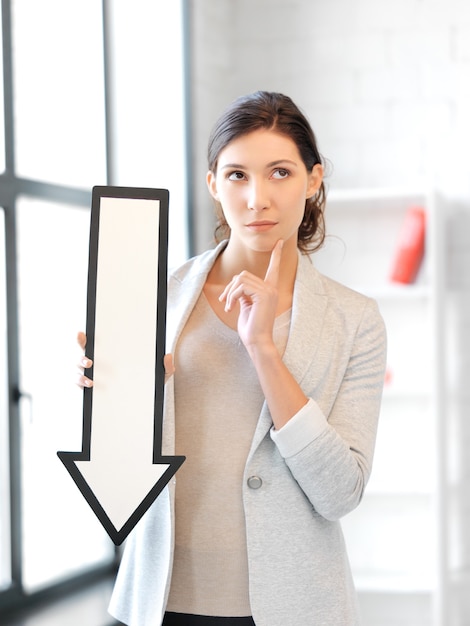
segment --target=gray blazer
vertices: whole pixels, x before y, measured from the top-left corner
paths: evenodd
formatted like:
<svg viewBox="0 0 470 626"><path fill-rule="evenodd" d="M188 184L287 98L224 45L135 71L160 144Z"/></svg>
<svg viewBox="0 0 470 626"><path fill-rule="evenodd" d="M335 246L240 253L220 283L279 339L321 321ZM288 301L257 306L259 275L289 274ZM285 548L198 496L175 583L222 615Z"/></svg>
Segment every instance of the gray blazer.
<svg viewBox="0 0 470 626"><path fill-rule="evenodd" d="M247 461L244 480L244 503L248 550L250 600L253 618L257 626L283 626L294 624L305 626L356 626L359 622L355 592L339 520L359 504L371 471L385 367L386 338L383 320L374 301L323 276L314 267L309 257L299 254L290 332L284 358L286 365L311 400L303 412L293 438L285 439L282 430L273 433L272 422L267 405L262 408ZM110 613L129 626L160 626L163 617L172 571L175 476L128 538L110 606ZM208 273L224 244L189 261L170 275L168 293L167 350L173 352L179 336L201 292ZM174 388L171 378L166 387L163 452L174 455ZM262 485L257 489L250 488L248 479L253 476L261 477Z"/></svg>

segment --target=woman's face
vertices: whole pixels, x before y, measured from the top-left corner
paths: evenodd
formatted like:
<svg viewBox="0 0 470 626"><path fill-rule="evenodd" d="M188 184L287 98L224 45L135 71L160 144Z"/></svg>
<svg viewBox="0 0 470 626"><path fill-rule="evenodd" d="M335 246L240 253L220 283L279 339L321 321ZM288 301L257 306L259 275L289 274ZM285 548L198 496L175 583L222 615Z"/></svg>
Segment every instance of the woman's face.
<svg viewBox="0 0 470 626"><path fill-rule="evenodd" d="M219 153L217 173L208 172L207 181L211 195L221 204L227 222L231 229L231 243L235 239L251 249L259 251L271 251L278 239L297 244L297 232L303 218L306 199L312 197L320 186L323 174L322 165L315 165L311 172L307 171L296 145L289 137L270 130L257 130L233 140Z"/></svg>

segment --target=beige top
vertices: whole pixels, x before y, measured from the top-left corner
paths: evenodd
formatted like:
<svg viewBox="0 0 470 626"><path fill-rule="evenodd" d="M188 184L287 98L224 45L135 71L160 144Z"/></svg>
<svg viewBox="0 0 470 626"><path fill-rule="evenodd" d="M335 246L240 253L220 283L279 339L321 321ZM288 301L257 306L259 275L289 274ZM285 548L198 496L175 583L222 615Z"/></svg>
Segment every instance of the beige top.
<svg viewBox="0 0 470 626"><path fill-rule="evenodd" d="M237 617L251 615L248 590L248 571L244 513L242 499L242 483L245 464L264 399L254 367L237 333L221 322L202 293L181 336L175 355L176 453L187 457L177 476L176 497L176 540L173 573L167 610L204 615ZM283 353L287 342L291 314L290 310L276 319L274 338L279 351Z"/></svg>

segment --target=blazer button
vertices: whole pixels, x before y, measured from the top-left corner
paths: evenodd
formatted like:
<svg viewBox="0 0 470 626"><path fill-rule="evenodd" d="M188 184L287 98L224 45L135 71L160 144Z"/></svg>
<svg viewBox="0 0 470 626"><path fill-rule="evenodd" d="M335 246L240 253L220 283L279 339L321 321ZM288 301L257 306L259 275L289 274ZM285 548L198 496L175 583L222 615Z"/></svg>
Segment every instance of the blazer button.
<svg viewBox="0 0 470 626"><path fill-rule="evenodd" d="M248 486L252 489L256 489L260 488L262 484L262 480L260 477L256 476L252 476L248 478L247 482Z"/></svg>

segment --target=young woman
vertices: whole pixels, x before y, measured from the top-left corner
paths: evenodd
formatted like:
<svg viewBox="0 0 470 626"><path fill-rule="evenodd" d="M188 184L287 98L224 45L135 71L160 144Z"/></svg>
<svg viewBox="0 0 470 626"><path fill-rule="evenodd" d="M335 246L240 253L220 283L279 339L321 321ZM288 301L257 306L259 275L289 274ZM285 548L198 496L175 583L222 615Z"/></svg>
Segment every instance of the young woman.
<svg viewBox="0 0 470 626"><path fill-rule="evenodd" d="M218 232L224 235L216 248L188 261L170 276L168 298L168 344L177 368L166 384L163 454L184 454L188 459L130 536L125 549L109 611L130 626L184 625L353 626L359 623L356 598L339 520L359 504L370 475L385 367L385 329L375 302L319 274L309 253L321 245L324 238L323 212L325 200L322 163L310 125L296 105L283 94L260 92L236 100L217 121L209 141L207 185L218 209ZM81 385L92 383L83 375Z"/></svg>

